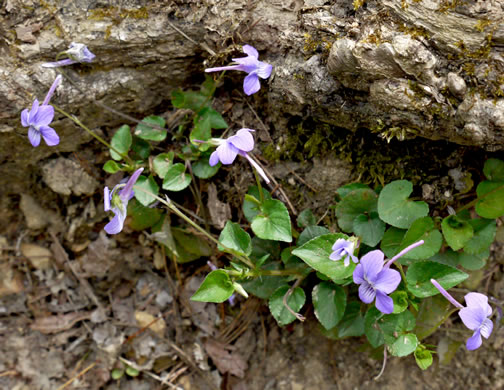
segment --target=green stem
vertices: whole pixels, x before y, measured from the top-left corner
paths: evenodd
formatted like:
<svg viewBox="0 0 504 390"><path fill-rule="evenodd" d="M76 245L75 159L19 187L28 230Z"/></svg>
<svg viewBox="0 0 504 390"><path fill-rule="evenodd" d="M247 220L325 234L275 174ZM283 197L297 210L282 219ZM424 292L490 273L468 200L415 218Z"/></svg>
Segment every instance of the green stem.
<svg viewBox="0 0 504 390"><path fill-rule="evenodd" d="M196 115L201 111L201 110L208 102L213 96L216 90L216 87L223 77L225 73L225 71L222 71L217 80L214 84L212 88L212 91L207 95L205 99L202 103L197 109L197 111L195 111Z"/></svg>
<svg viewBox="0 0 504 390"><path fill-rule="evenodd" d="M395 263L396 267L398 268L402 278L405 284L406 283L407 285L406 276L403 269L401 264L399 263Z"/></svg>
<svg viewBox="0 0 504 390"><path fill-rule="evenodd" d="M256 180L259 193L261 205L262 204L264 203L264 197L263 190L261 184L259 175L256 170L257 169L253 169L254 175Z"/></svg>
<svg viewBox="0 0 504 390"><path fill-rule="evenodd" d="M144 193L149 195L163 204L169 208L173 212L197 230L204 234L208 238L217 245L225 249L230 251L230 249L225 246L221 243L208 232L193 221L178 209L171 201L167 201L151 192L140 187L134 186L134 190L137 191L138 190ZM240 255L235 255L236 257L250 268L254 269L255 267L252 261L247 257Z"/></svg>
<svg viewBox="0 0 504 390"><path fill-rule="evenodd" d="M225 270L230 275L240 277L249 277L270 276L295 276L299 278L305 277L297 271L288 269L284 270L265 270L257 269L255 270L250 270L245 272L233 270Z"/></svg>
<svg viewBox="0 0 504 390"><path fill-rule="evenodd" d="M95 133L86 126L77 118L71 115L59 107L53 104L51 104L54 108L54 109L70 119L75 123L108 148L112 150L122 157L131 167L135 167L135 162L126 154L119 151L111 145L101 137Z"/></svg>

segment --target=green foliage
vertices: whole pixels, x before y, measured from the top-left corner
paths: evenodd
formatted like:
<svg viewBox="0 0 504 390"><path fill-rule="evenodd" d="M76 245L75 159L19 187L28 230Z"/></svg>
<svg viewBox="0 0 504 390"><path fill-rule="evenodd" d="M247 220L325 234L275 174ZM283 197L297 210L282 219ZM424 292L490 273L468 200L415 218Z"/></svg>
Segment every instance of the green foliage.
<svg viewBox="0 0 504 390"><path fill-rule="evenodd" d="M368 185L362 183L356 182L357 183L353 183L347 184L337 189L336 192L340 197L342 199L348 195L351 192L358 189L369 189Z"/></svg>
<svg viewBox="0 0 504 390"><path fill-rule="evenodd" d="M123 377L124 373L124 370L120 369L115 369L111 371L111 378L114 380L118 380Z"/></svg>
<svg viewBox="0 0 504 390"><path fill-rule="evenodd" d="M130 366L126 366L125 371L126 374L131 377L135 377L139 375L140 373L140 371L135 368L134 368Z"/></svg>
<svg viewBox="0 0 504 390"><path fill-rule="evenodd" d="M483 172L488 180L480 183L477 188L478 201L475 208L476 212L483 218L498 218L504 214L504 162L496 159L490 159L485 162Z"/></svg>
<svg viewBox="0 0 504 390"><path fill-rule="evenodd" d="M496 232L496 219L504 215L504 161L489 158L483 168L485 179L476 187L476 198L463 205L473 182L463 191L464 197L455 195L450 203L438 207L434 204L432 215L427 204L412 197L413 183L407 180L384 181L391 171L372 161L373 180L380 187L372 188L362 183L350 183L339 188L334 196L337 202L324 217L330 226L317 226L318 219L310 209L303 210L293 224L286 205L266 190L252 185L245 196L237 222L228 221L220 233L217 249L230 254L228 267L210 272L191 299L206 302L223 302L236 292L245 296L249 293L268 300L271 313L281 327L291 323L306 301L304 286L314 286L311 297L315 316L322 325L322 332L330 338L358 337L365 334L372 348L385 347L394 356L402 357L413 354L418 365L423 371L433 364L432 351L419 342L435 331L450 313L450 304L430 282L435 278L446 290L467 280L464 287L476 287L482 276ZM213 150L212 131L229 127L224 117L212 107L212 97L217 86L211 77L207 77L199 91L172 91L173 108L193 111L184 111L178 129L171 140L175 142L166 149L167 135L165 119L151 114L138 124L132 134L128 125L121 126L111 138L111 159L102 166L107 173L128 172L143 167L144 171L135 184L135 197L128 204L126 225L135 230L152 229L152 240L165 247L167 256L180 264L212 256L215 252L206 239L215 240L190 221L206 215L184 217L174 209L176 203L164 204L178 215L173 221L184 220L193 226L189 229L171 226L170 216L157 208L149 208L160 191L185 191L177 200L190 193L186 190L192 181L192 175L203 180L213 177L222 164L210 167L209 158ZM373 305L368 306L356 300L358 288L353 282L354 262L345 267L344 260L333 261L329 259L334 244L339 237L360 245L354 254L361 256L379 247L389 259L421 239L423 244L408 252L392 266L400 269L402 278L399 288L390 294L394 305L392 314L383 314ZM299 158L314 154L321 148L345 151L343 144L325 140L323 131L301 130L303 140L305 151ZM199 213L203 196L196 196L197 206L184 206ZM293 282L297 286L287 300L288 308L283 301ZM129 370L125 368L111 374L118 379ZM176 142L188 137L191 143L182 147ZM447 216L447 205L459 210ZM191 192L206 188L202 181ZM151 156L151 150L162 151L155 155ZM473 272L470 276L459 268ZM299 283L308 276L308 283ZM359 165L369 160L359 159ZM290 141L281 147L294 144ZM129 376L140 374L132 371Z"/></svg>
<svg viewBox="0 0 504 390"><path fill-rule="evenodd" d="M447 301L444 297L439 294L422 300L418 310L415 332L419 340L422 340L436 331L451 308L451 303Z"/></svg>
<svg viewBox="0 0 504 390"><path fill-rule="evenodd" d="M230 221L227 221L225 226L220 235L219 242L225 247L219 246L218 248L219 250L233 254L237 254L247 256L252 253L251 239L249 234L242 229L239 225Z"/></svg>
<svg viewBox="0 0 504 390"><path fill-rule="evenodd" d="M414 353L416 363L422 370L426 370L427 369L432 365L433 361L432 353L428 350L422 345L418 345L418 346Z"/></svg>
<svg viewBox="0 0 504 390"><path fill-rule="evenodd" d="M434 279L446 289L448 289L457 285L469 277L469 275L453 267L430 261L423 261L412 264L408 269L406 275L406 279L408 290L417 297L423 298L431 296L440 293L429 280Z"/></svg>
<svg viewBox="0 0 504 390"><path fill-rule="evenodd" d="M221 303L227 300L234 292L234 287L229 275L223 270L216 270L209 273L201 285L191 298L192 301Z"/></svg>
<svg viewBox="0 0 504 390"><path fill-rule="evenodd" d="M338 224L343 231L349 233L353 232L354 220L360 215L364 215L372 212L376 212L377 208L377 201L378 197L372 189L360 188L349 192L336 206L336 215L338 219Z"/></svg>
<svg viewBox="0 0 504 390"><path fill-rule="evenodd" d="M185 263L196 260L202 257L209 257L212 253L212 249L207 242L207 241L200 236L179 228L171 228L171 232L175 243L176 252L171 249L173 248L168 247L168 255L173 258L179 263Z"/></svg>
<svg viewBox="0 0 504 390"><path fill-rule="evenodd" d="M140 190L135 191L135 197L142 205L147 206L156 200L154 196L158 196L159 188L153 176L151 174L148 178L142 175L138 179L134 187L135 188L140 188L152 193L152 196Z"/></svg>
<svg viewBox="0 0 504 390"><path fill-rule="evenodd" d="M413 191L413 186L411 182L404 180L398 180L390 183L385 186L380 193L378 200L378 212L381 219L385 222L395 227L403 229L409 228L414 221L427 215L429 211L429 207L425 202L413 201L408 198Z"/></svg>
<svg viewBox="0 0 504 390"><path fill-rule="evenodd" d="M141 231L153 226L161 219L162 215L161 210L147 207L143 205L135 199L132 199L128 204L128 214L131 218L130 227L134 230Z"/></svg>
<svg viewBox="0 0 504 390"><path fill-rule="evenodd" d="M335 281L343 280L351 276L355 268L355 264L351 261L348 267L345 267L343 260L335 261L329 259L329 256L332 252L332 246L338 238L342 238L346 239L349 237L340 233L330 233L315 238L307 242L301 246L295 249L292 253L300 258L312 268Z"/></svg>
<svg viewBox="0 0 504 390"><path fill-rule="evenodd" d="M155 173L157 174L159 178L164 179L166 175L173 163L174 156L174 152L169 152L167 153L162 153L156 156L153 160L153 168Z"/></svg>
<svg viewBox="0 0 504 390"><path fill-rule="evenodd" d="M259 190L257 186L250 186L247 193L248 197L246 195L242 208L243 212L246 218L250 222L252 222L256 216L260 214L260 200L259 202L260 197ZM268 200L272 199L271 195L266 189L262 189L264 200ZM256 201L249 200L251 199Z"/></svg>
<svg viewBox="0 0 504 390"><path fill-rule="evenodd" d="M242 285L248 293L252 294L262 299L269 299L272 294L280 287L286 284L289 279L289 276L280 276L262 275L262 276L245 281L241 281ZM282 270L282 262L274 261L276 262L270 262L261 267L260 269L265 271Z"/></svg>
<svg viewBox="0 0 504 390"><path fill-rule="evenodd" d="M194 142L194 140L207 141L212 137L211 130L214 129L224 129L228 127L226 122L218 112L213 109L209 107L204 107L195 117L193 130L191 131L190 138L191 142ZM208 150L208 145L206 144L200 144L200 150Z"/></svg>
<svg viewBox="0 0 504 390"><path fill-rule="evenodd" d="M473 219L468 222L473 228L474 235L464 246L464 252L475 255L483 252L489 249L490 246L494 240L497 229L495 220L483 219Z"/></svg>
<svg viewBox="0 0 504 390"><path fill-rule="evenodd" d="M504 181L504 162L498 159L490 158L485 163L483 168L483 172L485 176L488 180L495 181Z"/></svg>
<svg viewBox="0 0 504 390"><path fill-rule="evenodd" d="M477 201L475 209L479 216L492 219L501 217L504 213L504 182L484 181L479 184L476 191L479 200Z"/></svg>
<svg viewBox="0 0 504 390"><path fill-rule="evenodd" d="M207 179L215 175L218 171L221 166L221 163L219 163L213 167L209 165L209 156L205 156L197 161L192 165L193 172L195 176L201 179Z"/></svg>
<svg viewBox="0 0 504 390"><path fill-rule="evenodd" d="M390 296L393 300L394 305L394 309L393 314L398 314L404 312L408 307L409 306L408 293L404 291L397 290L391 294L390 295Z"/></svg>
<svg viewBox="0 0 504 390"><path fill-rule="evenodd" d="M277 241L292 242L291 223L289 213L285 205L280 200L269 199L271 200L265 200L259 207L260 213L253 218L251 225L253 232L259 237L263 239L268 239Z"/></svg>
<svg viewBox="0 0 504 390"><path fill-rule="evenodd" d="M362 315L360 308L360 302L349 302L346 307L345 313L343 317L336 327L332 328L336 331L337 338L354 337L358 337L364 335L364 318Z"/></svg>
<svg viewBox="0 0 504 390"><path fill-rule="evenodd" d="M315 226L316 224L316 218L311 209L305 209L299 213L297 220L297 226L300 228L305 228L311 226Z"/></svg>
<svg viewBox="0 0 504 390"><path fill-rule="evenodd" d="M420 240L424 240L424 244L408 252L402 259L410 259L415 260L428 259L438 252L441 248L443 239L441 233L436 229L432 218L428 217L423 217L414 221L406 233L399 247L399 251Z"/></svg>
<svg viewBox="0 0 504 390"><path fill-rule="evenodd" d="M111 142L111 146L119 152L123 154L128 154L129 151L132 144L132 138L129 125L123 125L117 130L112 138ZM117 161L121 161L123 157L112 149L110 149L110 154L112 158Z"/></svg>
<svg viewBox="0 0 504 390"><path fill-rule="evenodd" d="M166 190L175 192L182 191L190 185L191 181L191 177L186 171L184 164L176 163L171 166L166 173L163 181L162 188Z"/></svg>
<svg viewBox="0 0 504 390"><path fill-rule="evenodd" d="M121 166L116 162L112 160L109 160L104 164L103 169L104 171L108 173L113 174L121 170Z"/></svg>
<svg viewBox="0 0 504 390"><path fill-rule="evenodd" d="M380 219L377 212L371 212L368 214L362 214L358 216L354 219L353 228L354 233L361 238L363 243L371 247L375 246L380 242L383 237L386 227L385 223Z"/></svg>
<svg viewBox="0 0 504 390"><path fill-rule="evenodd" d="M417 348L419 343L416 335L412 333L409 333L400 335L390 347L390 351L392 356L396 356L401 357L406 356L414 352Z"/></svg>
<svg viewBox="0 0 504 390"><path fill-rule="evenodd" d="M400 229L393 227L389 227L384 235L382 239L380 248L388 258L391 258L398 253L401 244L406 233L406 230Z"/></svg>
<svg viewBox="0 0 504 390"><path fill-rule="evenodd" d="M320 226L308 226L299 236L297 241L297 245L300 246L314 238L315 238L322 235L330 233L330 232L327 228Z"/></svg>
<svg viewBox="0 0 504 390"><path fill-rule="evenodd" d="M452 249L452 250L456 251L464 247L473 236L474 232L472 225L468 222L454 215L451 215L443 219L442 224L442 231L445 239L447 243Z"/></svg>
<svg viewBox="0 0 504 390"><path fill-rule="evenodd" d="M167 135L167 131L163 129L166 123L164 118L157 116L152 115L143 119L136 127L134 134L141 139L159 142L164 140Z"/></svg>
<svg viewBox="0 0 504 390"><path fill-rule="evenodd" d="M132 150L139 159L146 160L150 155L151 148L148 142L142 139L135 136L134 135L131 148Z"/></svg>
<svg viewBox="0 0 504 390"><path fill-rule="evenodd" d="M269 309L275 319L280 326L286 325L294 321L296 318L287 308L284 303L284 297L290 288L287 284L286 286L279 287L271 296L269 300ZM304 305L306 298L304 290L298 287L293 290L291 295L287 298L286 302L291 310L297 313Z"/></svg>
<svg viewBox="0 0 504 390"><path fill-rule="evenodd" d="M314 311L317 318L324 327L324 328L328 330L336 326L343 317L346 307L346 294L343 288L332 283L324 281L313 288L312 295L312 299L314 307Z"/></svg>

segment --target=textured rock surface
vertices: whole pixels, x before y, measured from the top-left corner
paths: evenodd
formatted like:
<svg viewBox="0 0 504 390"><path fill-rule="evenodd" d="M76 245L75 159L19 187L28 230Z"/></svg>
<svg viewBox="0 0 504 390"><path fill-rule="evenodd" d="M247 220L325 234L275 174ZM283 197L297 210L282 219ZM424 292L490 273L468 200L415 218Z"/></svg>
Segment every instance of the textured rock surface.
<svg viewBox="0 0 504 390"><path fill-rule="evenodd" d="M466 4L436 0L397 0L369 1L355 13L350 1L292 0L251 2L247 0L173 1L146 2L139 0L122 1L121 7L111 6L110 2L9 0L0 7L0 100L3 104L0 114L0 186L10 192L27 191L29 174L39 174L39 162L54 154L74 151L91 139L60 114L54 124L63 142L53 149L43 145L35 149L31 147L19 122L20 111L29 106L34 97L43 98L57 72L42 68L39 64L51 60L72 41L85 42L98 57L92 65L68 67L69 80L63 82L52 102L75 114L93 130L118 125L125 120L97 105L106 104L138 119L167 104L172 88L190 85L191 77L199 77L205 65L224 64L238 51L232 44L251 43L261 51L261 59L275 65L274 75L260 92L267 100L254 99L279 134L287 132L288 119L294 116L303 119L309 117L350 130L365 128L401 138L417 136L479 146L491 150L504 149L501 140L504 129L503 69L504 31L502 3L479 0ZM238 88L242 78L231 75Z"/></svg>

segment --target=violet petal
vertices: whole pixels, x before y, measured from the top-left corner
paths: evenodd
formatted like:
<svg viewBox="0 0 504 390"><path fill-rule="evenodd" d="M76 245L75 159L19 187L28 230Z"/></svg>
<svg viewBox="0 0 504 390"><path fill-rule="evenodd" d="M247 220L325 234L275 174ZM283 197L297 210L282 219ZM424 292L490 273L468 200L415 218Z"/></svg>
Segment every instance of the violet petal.
<svg viewBox="0 0 504 390"><path fill-rule="evenodd" d="M59 144L60 140L60 139L58 135L54 129L48 126L40 126L40 130L41 134L44 139L44 140L48 146L54 146Z"/></svg>
<svg viewBox="0 0 504 390"><path fill-rule="evenodd" d="M260 87L259 76L255 73L250 73L250 74L246 76L243 83L243 87L245 94L249 96L259 91Z"/></svg>

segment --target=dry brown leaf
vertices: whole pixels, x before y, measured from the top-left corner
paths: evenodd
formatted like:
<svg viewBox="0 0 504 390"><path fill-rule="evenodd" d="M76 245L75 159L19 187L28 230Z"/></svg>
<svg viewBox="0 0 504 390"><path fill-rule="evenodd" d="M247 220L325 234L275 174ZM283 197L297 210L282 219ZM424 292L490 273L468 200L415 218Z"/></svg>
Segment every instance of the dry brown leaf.
<svg viewBox="0 0 504 390"><path fill-rule="evenodd" d="M145 311L136 311L135 314L136 321L138 322L139 326L143 328L148 327L162 338L166 329L166 324L163 318L158 318Z"/></svg>
<svg viewBox="0 0 504 390"><path fill-rule="evenodd" d="M29 259L31 264L37 269L41 269L44 270L50 268L51 264L52 252L48 249L44 247L35 244L27 243L22 243L20 248L23 255Z"/></svg>
<svg viewBox="0 0 504 390"><path fill-rule="evenodd" d="M23 278L22 274L15 270L10 267L7 263L0 264L0 297L7 296L7 295L20 293L24 288L23 282Z"/></svg>
<svg viewBox="0 0 504 390"><path fill-rule="evenodd" d="M29 327L33 330L40 331L41 333L48 334L56 333L60 332L65 331L72 328L77 322L87 319L91 318L91 312L76 312L74 313L70 313L37 318L35 320Z"/></svg>
<svg viewBox="0 0 504 390"><path fill-rule="evenodd" d="M212 339L208 339L204 345L206 351L211 358L221 374L229 373L240 378L244 378L246 369L248 368L248 365L239 352L235 351L233 346L220 343Z"/></svg>

